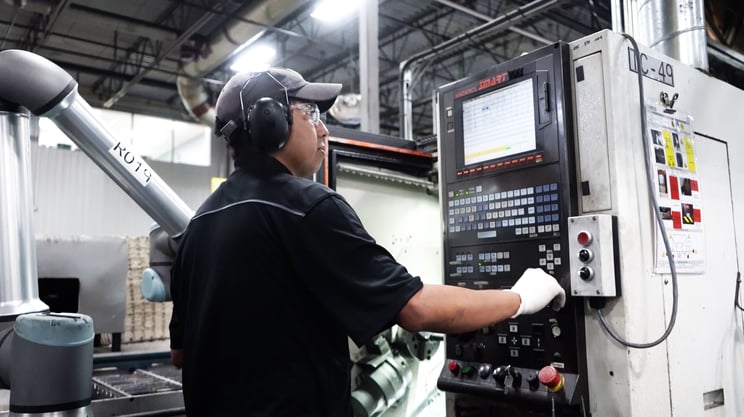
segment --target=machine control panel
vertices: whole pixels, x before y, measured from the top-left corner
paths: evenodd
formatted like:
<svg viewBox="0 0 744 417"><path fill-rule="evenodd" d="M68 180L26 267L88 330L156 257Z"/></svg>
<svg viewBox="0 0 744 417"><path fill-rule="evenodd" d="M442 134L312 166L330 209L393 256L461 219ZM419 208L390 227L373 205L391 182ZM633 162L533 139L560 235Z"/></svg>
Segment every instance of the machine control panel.
<svg viewBox="0 0 744 417"><path fill-rule="evenodd" d="M602 297L615 297L620 295L619 276L616 270L617 247L616 218L610 215L593 214L589 215L572 217L568 218L569 253L571 277L571 294L575 296Z"/></svg>
<svg viewBox="0 0 744 417"><path fill-rule="evenodd" d="M444 284L474 289L509 289L527 268L539 267L553 276L566 291L568 298L566 306L558 312L546 308L536 314L517 317L473 332L447 335L446 342L447 361L440 374L438 385L440 389L454 393L481 396L490 401L502 403L533 401L571 408L587 400L586 371L582 302L570 294L570 256L566 221L578 211L570 97L565 90L570 88L567 44L557 43L438 89L442 188L442 217L444 224Z"/></svg>

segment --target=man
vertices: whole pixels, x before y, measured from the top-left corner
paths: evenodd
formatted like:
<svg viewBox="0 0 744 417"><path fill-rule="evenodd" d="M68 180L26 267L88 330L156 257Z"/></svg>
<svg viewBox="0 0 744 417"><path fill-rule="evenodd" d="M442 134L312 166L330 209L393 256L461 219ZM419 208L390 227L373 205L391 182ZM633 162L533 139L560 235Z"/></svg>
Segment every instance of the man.
<svg viewBox="0 0 744 417"><path fill-rule="evenodd" d="M538 269L529 269L511 290L470 290L453 286L424 285L418 277L414 277L368 234L354 211L339 194L306 178L316 172L326 155L328 130L319 116L331 106L340 91L341 84L309 83L293 70L275 68L266 72L236 74L224 87L216 103L216 129L227 142L237 170L202 205L184 233L172 273L173 316L170 324L173 362L183 366L184 399L188 415L351 417L348 336L360 347L381 331L397 323L408 330L459 333L482 328L516 315L535 313L553 301L555 309L564 306L565 294L554 278Z"/></svg>

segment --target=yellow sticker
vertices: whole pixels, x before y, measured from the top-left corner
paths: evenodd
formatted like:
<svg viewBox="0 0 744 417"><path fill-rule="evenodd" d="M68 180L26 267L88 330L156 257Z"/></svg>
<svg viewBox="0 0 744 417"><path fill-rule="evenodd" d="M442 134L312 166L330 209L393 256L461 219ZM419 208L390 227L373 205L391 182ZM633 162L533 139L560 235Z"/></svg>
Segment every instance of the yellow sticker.
<svg viewBox="0 0 744 417"><path fill-rule="evenodd" d="M671 167L677 167L674 152L672 137L671 132L667 130L663 130L662 135L664 139L665 151L667 165Z"/></svg>
<svg viewBox="0 0 744 417"><path fill-rule="evenodd" d="M687 157L687 166L690 172L696 172L696 167L695 162L693 142L690 136L684 135L684 141L685 149Z"/></svg>

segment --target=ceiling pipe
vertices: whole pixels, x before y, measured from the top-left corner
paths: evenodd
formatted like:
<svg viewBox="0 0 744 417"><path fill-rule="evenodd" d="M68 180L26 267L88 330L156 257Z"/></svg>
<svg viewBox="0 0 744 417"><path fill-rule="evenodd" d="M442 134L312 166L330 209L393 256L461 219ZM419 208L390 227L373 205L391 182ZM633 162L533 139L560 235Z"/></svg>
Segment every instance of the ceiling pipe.
<svg viewBox="0 0 744 417"><path fill-rule="evenodd" d="M176 82L180 98L184 105L191 115L205 125L213 126L215 114L212 100L201 78L215 70L233 56L248 42L259 39L268 28L300 6L305 2L297 0L265 0L252 5L223 30L210 44L208 48L209 54L187 63L183 67L184 76L178 76Z"/></svg>
<svg viewBox="0 0 744 417"><path fill-rule="evenodd" d="M409 140L413 140L413 117L411 91L413 80L413 68L414 64L460 46L464 42L470 42L476 37L488 33L498 32L513 26L535 15L546 11L566 1L564 0L536 0L503 14L484 24L459 35L430 49L418 53L401 63L399 68L400 116L400 133L402 137Z"/></svg>
<svg viewBox="0 0 744 417"><path fill-rule="evenodd" d="M489 16L449 0L435 0L438 2L446 6L470 15L486 22L490 22L493 19ZM546 45L556 42L515 26L513 26L506 29L508 30Z"/></svg>

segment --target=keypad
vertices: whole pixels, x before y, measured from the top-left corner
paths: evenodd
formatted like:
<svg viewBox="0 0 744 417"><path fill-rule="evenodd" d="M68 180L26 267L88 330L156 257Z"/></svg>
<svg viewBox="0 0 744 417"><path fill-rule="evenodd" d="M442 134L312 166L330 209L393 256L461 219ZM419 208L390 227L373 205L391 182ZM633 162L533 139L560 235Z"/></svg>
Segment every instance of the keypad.
<svg viewBox="0 0 744 417"><path fill-rule="evenodd" d="M451 235L466 232L476 232L478 238L492 238L510 230L516 236L538 235L560 231L559 188L557 182L490 193L483 192L482 186L477 186L464 190L448 192L448 231Z"/></svg>
<svg viewBox="0 0 744 417"><path fill-rule="evenodd" d="M485 252L460 252L455 254L453 262L451 262L450 276L468 276L468 274L481 273L486 273L491 275L495 275L499 273L507 273L511 272L511 255L510 251L501 251Z"/></svg>

